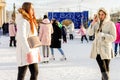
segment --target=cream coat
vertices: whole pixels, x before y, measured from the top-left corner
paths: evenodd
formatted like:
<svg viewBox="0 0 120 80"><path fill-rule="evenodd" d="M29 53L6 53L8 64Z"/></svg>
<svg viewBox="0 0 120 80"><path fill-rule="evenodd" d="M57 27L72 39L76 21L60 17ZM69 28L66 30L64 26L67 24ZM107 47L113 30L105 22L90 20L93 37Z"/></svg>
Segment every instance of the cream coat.
<svg viewBox="0 0 120 80"><path fill-rule="evenodd" d="M91 55L92 56L90 57L95 59L98 53L97 54L97 49L98 47L100 51L99 52L100 55L102 59L110 59L114 57L113 53L114 54L112 47L112 42L116 39L116 35L115 24L113 22L109 21L104 21L102 27L102 35L99 35L99 33L97 33L97 31L99 27L99 22L98 22L93 26L90 25L89 29L88 27L88 33L89 35L93 35L95 32L95 38L92 45ZM100 44L97 48L98 41Z"/></svg>
<svg viewBox="0 0 120 80"><path fill-rule="evenodd" d="M23 18L21 14L18 14L16 19L17 29L16 40L17 38L17 54L16 52L17 56L17 60L18 66L30 65L29 64L29 62L28 64L26 60L27 56L27 52L28 54L30 51L33 56L33 62L30 64L34 63L38 63L39 62L38 58L39 48L37 48L31 49L28 44L27 39L29 37L35 35L37 35L37 31L35 28L34 31L35 29L34 34L31 35L30 26L29 22L25 19Z"/></svg>

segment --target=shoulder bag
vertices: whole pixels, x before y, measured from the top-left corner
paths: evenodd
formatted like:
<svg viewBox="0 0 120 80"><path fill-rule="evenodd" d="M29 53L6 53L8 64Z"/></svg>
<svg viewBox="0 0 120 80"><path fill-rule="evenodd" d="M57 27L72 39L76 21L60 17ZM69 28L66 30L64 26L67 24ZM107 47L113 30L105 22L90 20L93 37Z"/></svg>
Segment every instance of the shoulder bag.
<svg viewBox="0 0 120 80"><path fill-rule="evenodd" d="M42 45L41 41L40 41L38 36L30 36L32 37L28 37L27 40L30 47L30 48L34 48L39 47Z"/></svg>

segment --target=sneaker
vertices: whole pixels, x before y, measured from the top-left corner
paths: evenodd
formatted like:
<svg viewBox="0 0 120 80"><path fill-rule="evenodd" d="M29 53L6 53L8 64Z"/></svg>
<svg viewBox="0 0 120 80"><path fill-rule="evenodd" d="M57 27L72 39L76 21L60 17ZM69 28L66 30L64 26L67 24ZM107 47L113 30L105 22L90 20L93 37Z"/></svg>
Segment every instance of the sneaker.
<svg viewBox="0 0 120 80"><path fill-rule="evenodd" d="M46 60L45 61L49 62L49 57L48 57L44 59Z"/></svg>
<svg viewBox="0 0 120 80"><path fill-rule="evenodd" d="M59 60L63 61L68 60L66 59L68 58L64 57Z"/></svg>
<svg viewBox="0 0 120 80"><path fill-rule="evenodd" d="M41 63L46 63L46 61L42 61Z"/></svg>
<svg viewBox="0 0 120 80"><path fill-rule="evenodd" d="M117 53L115 53L115 58L117 55Z"/></svg>
<svg viewBox="0 0 120 80"><path fill-rule="evenodd" d="M49 63L49 61L45 61L45 63Z"/></svg>
<svg viewBox="0 0 120 80"><path fill-rule="evenodd" d="M51 60L55 60L55 58L53 57L51 58L49 59Z"/></svg>
<svg viewBox="0 0 120 80"><path fill-rule="evenodd" d="M50 59L51 60L55 60L55 57L52 55Z"/></svg>
<svg viewBox="0 0 120 80"><path fill-rule="evenodd" d="M49 63L49 58L48 57L46 58L46 57L42 59L44 60L40 63Z"/></svg>
<svg viewBox="0 0 120 80"><path fill-rule="evenodd" d="M12 45L9 45L9 47L12 47Z"/></svg>

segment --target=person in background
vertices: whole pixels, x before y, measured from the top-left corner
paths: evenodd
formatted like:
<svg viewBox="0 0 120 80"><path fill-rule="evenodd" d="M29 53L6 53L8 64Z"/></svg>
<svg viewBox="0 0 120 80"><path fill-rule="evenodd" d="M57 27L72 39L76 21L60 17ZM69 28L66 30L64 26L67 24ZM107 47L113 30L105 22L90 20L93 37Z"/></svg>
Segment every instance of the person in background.
<svg viewBox="0 0 120 80"><path fill-rule="evenodd" d="M91 58L96 59L97 62L99 66L101 72L102 78L101 80L110 80L110 76L109 74L110 70L109 68L110 60L114 57L114 53L113 49L112 44L115 40L116 38L116 31L115 24L111 21L110 20L110 16L106 10L104 9L106 8L100 8L98 11L97 16L98 14L98 22L95 21L95 18L89 27L88 30L88 34L91 35L95 34L95 38L92 45L91 56Z"/></svg>
<svg viewBox="0 0 120 80"><path fill-rule="evenodd" d="M9 23L9 28L8 26L9 30L10 41L9 45L11 48L13 43L14 47L16 47L16 38L15 40L16 33L16 29L15 24L13 20L10 20Z"/></svg>
<svg viewBox="0 0 120 80"><path fill-rule="evenodd" d="M55 60L54 53L54 49L57 48L61 54L62 56L63 57L59 60L66 60L66 59L65 55L61 47L61 41L62 33L60 27L58 25L58 21L54 19L53 21L52 19L53 32L52 36L51 37L51 45L50 45L52 57L51 60Z"/></svg>
<svg viewBox="0 0 120 80"><path fill-rule="evenodd" d="M5 21L2 26L3 35L7 34L6 33L5 29L6 30L5 25L6 27L6 25Z"/></svg>
<svg viewBox="0 0 120 80"><path fill-rule="evenodd" d="M118 50L118 45L119 47L119 55L120 53L120 18L119 18L117 23L116 24L116 34L117 36L115 41L114 42L115 46L114 44L114 48L115 56L117 56Z"/></svg>
<svg viewBox="0 0 120 80"><path fill-rule="evenodd" d="M86 30L83 25L84 24L82 24L78 32L79 35L81 32L81 41L83 44L83 38L85 38L85 39L88 43L88 40L86 36Z"/></svg>
<svg viewBox="0 0 120 80"><path fill-rule="evenodd" d="M67 33L67 31L65 25L63 25L61 29L62 29L62 31L63 43L67 43L67 37L66 39Z"/></svg>
<svg viewBox="0 0 120 80"><path fill-rule="evenodd" d="M43 63L48 63L49 61L49 47L51 43L51 34L53 33L53 29L52 24L51 24L49 19L48 19L47 15L44 15L44 16L43 20L40 24L39 36L41 43L42 41L43 52L43 56L44 60L43 58Z"/></svg>
<svg viewBox="0 0 120 80"><path fill-rule="evenodd" d="M73 34L74 32L74 23L72 21L71 23L67 28L69 32L69 36L70 40L73 40L74 38Z"/></svg>
<svg viewBox="0 0 120 80"><path fill-rule="evenodd" d="M58 21L58 25L60 29L62 28L62 24Z"/></svg>
<svg viewBox="0 0 120 80"><path fill-rule="evenodd" d="M17 48L16 46L17 51L17 55L18 71L17 80L24 80L25 78L25 74L26 76L27 69L29 69L31 75L29 80L39 80L37 79L39 70L38 64L40 61L40 52L39 48L30 48L29 44L28 43L27 38L31 37L32 36L37 36L38 34L37 30L36 27L37 29L37 24L34 11L33 4L30 2L24 2L21 9L20 7L18 10L19 13L16 18L17 32L16 36L17 42Z"/></svg>
<svg viewBox="0 0 120 80"><path fill-rule="evenodd" d="M3 34L3 35L7 35L5 34L9 33L9 28L8 30L9 26L9 23L8 22L6 23L4 22L2 26Z"/></svg>

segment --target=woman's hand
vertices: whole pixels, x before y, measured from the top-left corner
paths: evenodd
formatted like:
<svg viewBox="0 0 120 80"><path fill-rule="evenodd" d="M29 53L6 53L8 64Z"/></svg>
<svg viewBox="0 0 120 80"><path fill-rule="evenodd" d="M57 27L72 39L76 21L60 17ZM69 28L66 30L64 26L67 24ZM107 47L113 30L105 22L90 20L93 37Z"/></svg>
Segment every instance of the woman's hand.
<svg viewBox="0 0 120 80"><path fill-rule="evenodd" d="M91 24L93 26L96 22L94 19Z"/></svg>
<svg viewBox="0 0 120 80"><path fill-rule="evenodd" d="M91 24L93 26L98 20L98 19L97 15L95 15L93 20Z"/></svg>

